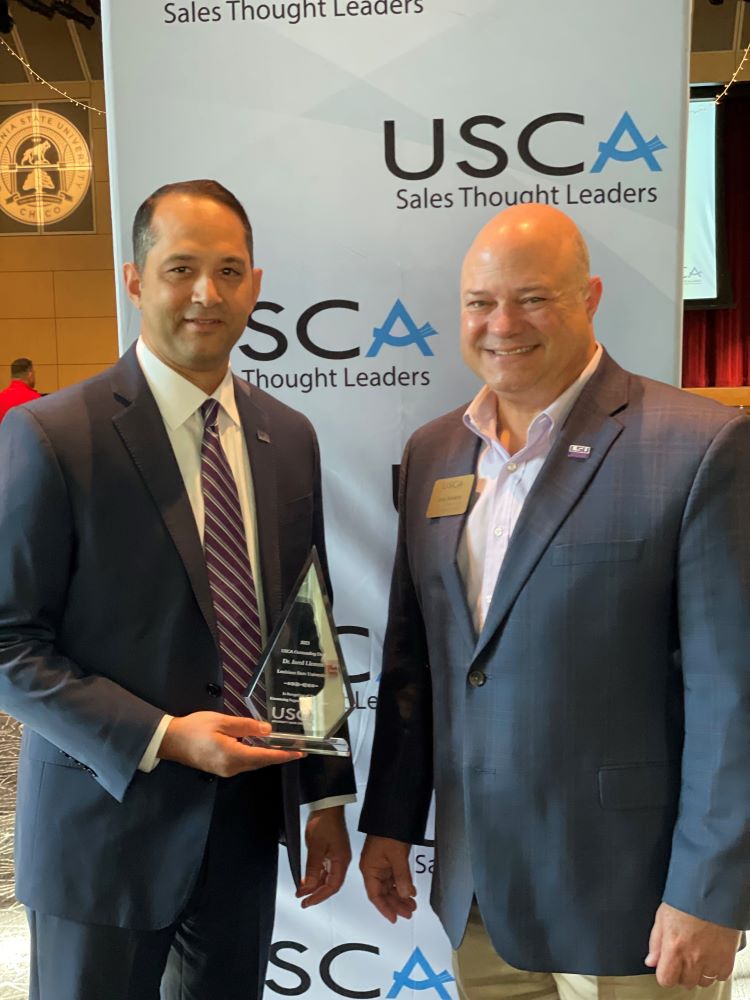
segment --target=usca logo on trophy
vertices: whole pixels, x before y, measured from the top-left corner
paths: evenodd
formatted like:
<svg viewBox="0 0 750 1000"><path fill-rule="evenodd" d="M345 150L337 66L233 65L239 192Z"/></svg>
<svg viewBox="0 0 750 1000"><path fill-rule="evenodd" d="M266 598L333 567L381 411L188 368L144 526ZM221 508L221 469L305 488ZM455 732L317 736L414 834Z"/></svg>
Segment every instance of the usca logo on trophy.
<svg viewBox="0 0 750 1000"><path fill-rule="evenodd" d="M371 1000L384 997L388 1000L395 1000L406 990L417 991L434 1000L453 1000L445 986L455 980L446 969L437 971L419 946L414 949L401 968L387 975L387 983L381 988L373 984L379 979L376 965L370 967L372 971L358 959L355 973L350 962L348 971L340 960L347 955L358 953L380 957L380 949L376 946L361 942L346 943L332 948L324 954L311 974L300 958L310 950L307 946L295 941L279 941L272 945L266 986L271 993L287 997L297 997L313 992L317 999L323 995ZM282 953L297 952L294 961ZM277 969L281 971L282 982L277 981ZM313 977L316 973L319 980L315 985ZM320 990L321 984L326 990L325 995Z"/></svg>
<svg viewBox="0 0 750 1000"><path fill-rule="evenodd" d="M617 122L608 138L597 145L596 157L590 169L591 174L600 174L610 161L625 163L644 162L650 172L661 172L662 168L656 154L668 148L656 133L649 141L630 113L625 111ZM581 127L586 125L585 115L569 112L555 112L537 117L520 129L515 144L517 153L522 163L532 171L550 177L571 176L585 172L585 161L564 164L544 162L533 150L534 141L545 128L562 125ZM494 115L482 114L465 119L458 127L459 138L470 148L492 154L493 162L485 166L474 164L467 158L455 162L461 173L474 178L493 178L503 173L511 162L506 148L494 139L480 133L479 129L489 127L497 132L507 126L506 120ZM432 159L428 165L417 169L407 169L400 161L397 152L396 121L384 120L384 147L385 165L390 173L403 180L425 180L441 172L445 162L446 137L445 118L433 118L432 123Z"/></svg>
<svg viewBox="0 0 750 1000"><path fill-rule="evenodd" d="M338 361L353 359L361 355L361 348L355 342L335 347L325 343L326 336L330 337L330 313L335 311L360 312L360 303L347 299L329 299L312 304L300 314L294 326L297 341L305 351L319 358ZM405 348L413 346L422 357L432 357L434 353L428 339L437 335L438 331L428 322L418 323L401 299L397 298L382 321L367 329L371 341L365 354L368 359L378 357L383 348ZM254 344L243 343L239 348L244 355L254 360L268 362L277 360L285 354L289 347L289 335L278 327L258 320L258 313L271 312L278 315L284 312L284 306L272 301L259 301L248 321L248 329L269 336L275 345L269 350L262 351Z"/></svg>
<svg viewBox="0 0 750 1000"><path fill-rule="evenodd" d="M61 221L72 214L87 194L91 180L91 157L86 139L75 125L64 116L44 109L34 107L13 115L0 124L0 209L13 220L34 227L53 224Z"/></svg>

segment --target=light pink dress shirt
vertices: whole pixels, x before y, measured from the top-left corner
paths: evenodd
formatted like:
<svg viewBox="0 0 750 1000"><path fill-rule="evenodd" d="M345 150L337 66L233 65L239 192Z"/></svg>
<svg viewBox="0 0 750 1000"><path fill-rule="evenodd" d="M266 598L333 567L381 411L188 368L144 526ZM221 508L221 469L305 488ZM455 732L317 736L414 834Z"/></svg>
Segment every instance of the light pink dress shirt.
<svg viewBox="0 0 750 1000"><path fill-rule="evenodd" d="M526 444L511 456L500 442L495 394L485 385L467 408L464 418L465 426L484 441L477 463L476 491L479 495L469 515L458 548L458 567L465 585L468 606L478 635L481 631L512 534L528 494L548 455L555 439L585 385L597 369L603 350L598 344L595 354L576 380L552 403L534 418L528 428Z"/></svg>

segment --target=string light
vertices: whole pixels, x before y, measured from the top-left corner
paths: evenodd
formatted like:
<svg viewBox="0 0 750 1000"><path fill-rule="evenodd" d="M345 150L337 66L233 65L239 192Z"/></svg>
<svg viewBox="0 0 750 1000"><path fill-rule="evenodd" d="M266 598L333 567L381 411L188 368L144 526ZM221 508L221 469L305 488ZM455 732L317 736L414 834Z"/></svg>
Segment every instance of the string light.
<svg viewBox="0 0 750 1000"><path fill-rule="evenodd" d="M32 68L26 60L22 57L0 37L0 44L15 58L24 66L33 77L45 86L77 106L95 113L100 116L106 116L106 112L81 102L62 91L46 80ZM717 105L721 102L736 81L743 69L745 64L750 56L750 42L745 49L740 63L730 80L715 101Z"/></svg>
<svg viewBox="0 0 750 1000"><path fill-rule="evenodd" d="M79 107L93 112L100 116L105 116L107 112L77 100L47 81L31 67L27 61L21 56L0 36L0 44L25 67L30 74L38 81L48 88Z"/></svg>
<svg viewBox="0 0 750 1000"><path fill-rule="evenodd" d="M733 76L722 92L717 98L715 103L718 105L726 95L739 76L750 54L750 42L744 51L743 57Z"/></svg>

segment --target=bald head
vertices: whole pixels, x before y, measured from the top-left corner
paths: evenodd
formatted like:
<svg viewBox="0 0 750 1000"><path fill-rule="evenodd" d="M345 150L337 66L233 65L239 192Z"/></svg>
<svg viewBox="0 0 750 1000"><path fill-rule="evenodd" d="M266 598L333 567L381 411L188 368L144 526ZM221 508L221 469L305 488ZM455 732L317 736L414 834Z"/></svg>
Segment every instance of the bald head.
<svg viewBox="0 0 750 1000"><path fill-rule="evenodd" d="M589 275L589 256L585 242L573 220L553 206L533 204L510 208L494 217L479 232L465 257L461 277L461 341L464 360L497 395L500 412L517 410L519 423L546 408L576 379L596 351L593 320L601 295L601 280Z"/></svg>
<svg viewBox="0 0 750 1000"><path fill-rule="evenodd" d="M540 264L550 264L554 261L562 272L566 272L572 282L584 287L589 278L590 263L588 249L579 229L570 217L555 207L541 204L529 204L508 208L491 219L477 234L465 258L464 267L514 251L533 255Z"/></svg>

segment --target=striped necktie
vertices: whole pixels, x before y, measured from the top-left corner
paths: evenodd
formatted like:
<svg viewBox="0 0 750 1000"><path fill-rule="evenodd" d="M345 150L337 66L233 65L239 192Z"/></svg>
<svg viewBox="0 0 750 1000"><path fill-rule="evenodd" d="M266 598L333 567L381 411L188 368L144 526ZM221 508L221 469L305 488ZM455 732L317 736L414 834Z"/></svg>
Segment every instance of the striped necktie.
<svg viewBox="0 0 750 1000"><path fill-rule="evenodd" d="M249 710L242 696L248 685L261 653L261 635L258 603L248 551L241 508L236 483L219 438L218 422L219 402L212 398L205 401L200 409L205 424L201 450L201 480L205 511L204 550L218 633L222 663L225 709L232 714L247 715ZM265 693L261 678L252 693L253 713L265 719Z"/></svg>

